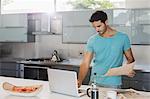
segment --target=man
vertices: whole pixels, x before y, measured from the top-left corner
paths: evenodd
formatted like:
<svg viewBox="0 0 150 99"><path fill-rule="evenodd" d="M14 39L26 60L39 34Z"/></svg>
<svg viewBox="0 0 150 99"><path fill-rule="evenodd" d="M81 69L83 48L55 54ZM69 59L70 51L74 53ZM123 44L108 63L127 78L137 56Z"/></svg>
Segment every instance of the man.
<svg viewBox="0 0 150 99"><path fill-rule="evenodd" d="M100 86L118 88L122 84L121 81L121 75L113 76L102 76L106 74L108 70L112 68L116 68L121 66L123 62L123 56L124 54L127 60L127 64L131 63L135 61L133 56L129 39L127 35L123 33L117 31L111 28L108 24L107 15L105 12L101 11L95 11L97 12L93 13L89 21L93 24L92 25L98 33L89 38L88 43L87 41L86 51L85 51L83 60L80 66L78 81L79 87L80 87L89 69L91 62L93 62L92 70L91 75L91 80L93 81L94 74L96 74L96 83ZM130 76L128 77L133 77L135 73L136 72L132 71L124 75Z"/></svg>

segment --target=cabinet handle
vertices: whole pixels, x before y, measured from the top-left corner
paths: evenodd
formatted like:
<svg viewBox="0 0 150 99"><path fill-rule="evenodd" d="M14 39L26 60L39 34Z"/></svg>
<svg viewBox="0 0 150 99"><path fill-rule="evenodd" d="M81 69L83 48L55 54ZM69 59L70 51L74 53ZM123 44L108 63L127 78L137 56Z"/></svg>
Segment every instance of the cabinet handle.
<svg viewBox="0 0 150 99"><path fill-rule="evenodd" d="M48 67L44 67L34 66L25 66L23 67L34 68L41 69L39 68L44 69L48 69Z"/></svg>

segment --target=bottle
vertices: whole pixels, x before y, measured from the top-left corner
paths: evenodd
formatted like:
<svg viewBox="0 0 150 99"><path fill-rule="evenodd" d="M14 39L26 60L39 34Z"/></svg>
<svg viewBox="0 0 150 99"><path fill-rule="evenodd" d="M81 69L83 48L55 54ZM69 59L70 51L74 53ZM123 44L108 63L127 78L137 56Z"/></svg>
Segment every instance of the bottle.
<svg viewBox="0 0 150 99"><path fill-rule="evenodd" d="M99 92L97 87L95 87L97 86L93 84L92 86L91 95L91 99L99 99Z"/></svg>
<svg viewBox="0 0 150 99"><path fill-rule="evenodd" d="M94 73L92 85L92 88L88 88L87 91L87 95L92 99L99 99L99 91L96 85L96 80L97 76L96 78L96 73ZM89 96L89 92L90 90L91 94Z"/></svg>
<svg viewBox="0 0 150 99"><path fill-rule="evenodd" d="M92 84L91 97L91 99L99 99L99 91L96 85L96 81L97 77L96 73L94 73L94 80Z"/></svg>

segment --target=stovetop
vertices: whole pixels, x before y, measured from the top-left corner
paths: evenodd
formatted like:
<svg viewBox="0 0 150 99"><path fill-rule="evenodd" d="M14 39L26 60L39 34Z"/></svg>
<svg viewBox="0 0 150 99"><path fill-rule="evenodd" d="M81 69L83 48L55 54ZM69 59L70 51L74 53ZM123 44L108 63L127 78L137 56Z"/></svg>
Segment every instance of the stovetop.
<svg viewBox="0 0 150 99"><path fill-rule="evenodd" d="M51 61L51 58L29 58L31 59L26 59L26 61L42 61L40 62L45 61Z"/></svg>
<svg viewBox="0 0 150 99"><path fill-rule="evenodd" d="M25 61L36 61L34 62L39 61L40 62L51 61L51 58L28 58L30 59L25 59ZM64 59L59 60L61 61L56 61L58 62L62 62Z"/></svg>

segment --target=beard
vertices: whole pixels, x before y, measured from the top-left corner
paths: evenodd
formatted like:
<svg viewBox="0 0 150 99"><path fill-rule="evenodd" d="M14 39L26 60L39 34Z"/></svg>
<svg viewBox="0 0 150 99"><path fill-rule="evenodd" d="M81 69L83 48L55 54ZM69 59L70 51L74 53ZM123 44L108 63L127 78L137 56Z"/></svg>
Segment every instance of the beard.
<svg viewBox="0 0 150 99"><path fill-rule="evenodd" d="M107 30L107 25L103 30L99 31L96 31L101 35L105 34L105 33Z"/></svg>

